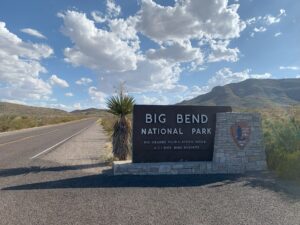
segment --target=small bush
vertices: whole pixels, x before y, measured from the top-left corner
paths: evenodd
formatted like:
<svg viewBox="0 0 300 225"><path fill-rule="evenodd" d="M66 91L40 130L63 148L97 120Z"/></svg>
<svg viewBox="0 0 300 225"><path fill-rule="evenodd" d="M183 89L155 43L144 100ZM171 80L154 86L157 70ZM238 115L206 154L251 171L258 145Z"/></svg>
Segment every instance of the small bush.
<svg viewBox="0 0 300 225"><path fill-rule="evenodd" d="M280 117L275 119L271 117L268 117L264 119L263 127L264 131L264 138L266 150L267 157L267 161L269 168L276 171L278 175L284 178L291 179L295 179L300 180L300 121L296 110L295 114Z"/></svg>

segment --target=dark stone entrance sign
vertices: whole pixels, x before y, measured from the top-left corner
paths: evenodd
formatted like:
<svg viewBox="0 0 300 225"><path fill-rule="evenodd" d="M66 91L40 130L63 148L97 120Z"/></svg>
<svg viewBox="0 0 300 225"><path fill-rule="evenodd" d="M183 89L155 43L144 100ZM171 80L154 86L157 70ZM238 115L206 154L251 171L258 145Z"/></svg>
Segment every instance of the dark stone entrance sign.
<svg viewBox="0 0 300 225"><path fill-rule="evenodd" d="M216 122L216 113L221 112L230 112L232 111L231 107L223 106L190 106L170 105L166 106L154 105L135 105L133 111L133 138L132 142L133 152L133 163L150 162L165 162L188 161L211 161L213 156L214 141Z"/></svg>

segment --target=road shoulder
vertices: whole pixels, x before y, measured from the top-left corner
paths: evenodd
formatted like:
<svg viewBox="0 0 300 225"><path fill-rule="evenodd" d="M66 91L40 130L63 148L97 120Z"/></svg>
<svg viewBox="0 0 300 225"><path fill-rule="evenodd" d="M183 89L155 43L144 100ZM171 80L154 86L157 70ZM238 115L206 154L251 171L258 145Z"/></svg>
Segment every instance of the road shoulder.
<svg viewBox="0 0 300 225"><path fill-rule="evenodd" d="M86 130L63 144L52 151L40 157L40 159L51 162L60 164L66 166L72 166L76 167L81 168L81 171L85 173L98 174L105 170L109 169L105 162L108 157L110 153L107 147L108 137L102 127L99 124L95 123Z"/></svg>

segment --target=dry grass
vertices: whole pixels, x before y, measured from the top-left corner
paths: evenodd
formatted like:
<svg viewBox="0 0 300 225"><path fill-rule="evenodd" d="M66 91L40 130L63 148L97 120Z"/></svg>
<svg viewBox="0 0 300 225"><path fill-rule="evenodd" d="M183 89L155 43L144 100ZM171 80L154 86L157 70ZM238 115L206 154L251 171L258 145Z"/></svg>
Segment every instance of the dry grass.
<svg viewBox="0 0 300 225"><path fill-rule="evenodd" d="M56 124L61 123L68 122L85 118L84 116L50 116L52 117L46 116L39 116L41 117L35 116L26 116L6 115L1 115L0 118L0 132L2 132L16 130L27 128L37 127L47 125Z"/></svg>

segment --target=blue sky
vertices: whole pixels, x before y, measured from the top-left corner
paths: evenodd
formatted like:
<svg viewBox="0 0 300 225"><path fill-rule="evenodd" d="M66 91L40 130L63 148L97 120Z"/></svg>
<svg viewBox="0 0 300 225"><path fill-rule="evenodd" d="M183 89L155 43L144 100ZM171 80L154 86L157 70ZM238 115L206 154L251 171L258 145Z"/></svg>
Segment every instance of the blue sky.
<svg viewBox="0 0 300 225"><path fill-rule="evenodd" d="M0 100L40 106L54 107L69 110L92 107L103 108L108 97L113 94L120 83L124 81L128 92L136 98L136 102L142 104L171 104L206 93L216 86L244 80L250 78L294 78L300 76L300 31L299 27L300 17L300 2L289 0L245 0L241 1L181 0L174 1L134 0L108 0L68 1L32 0L23 1L11 0L2 0L0 4Z"/></svg>

